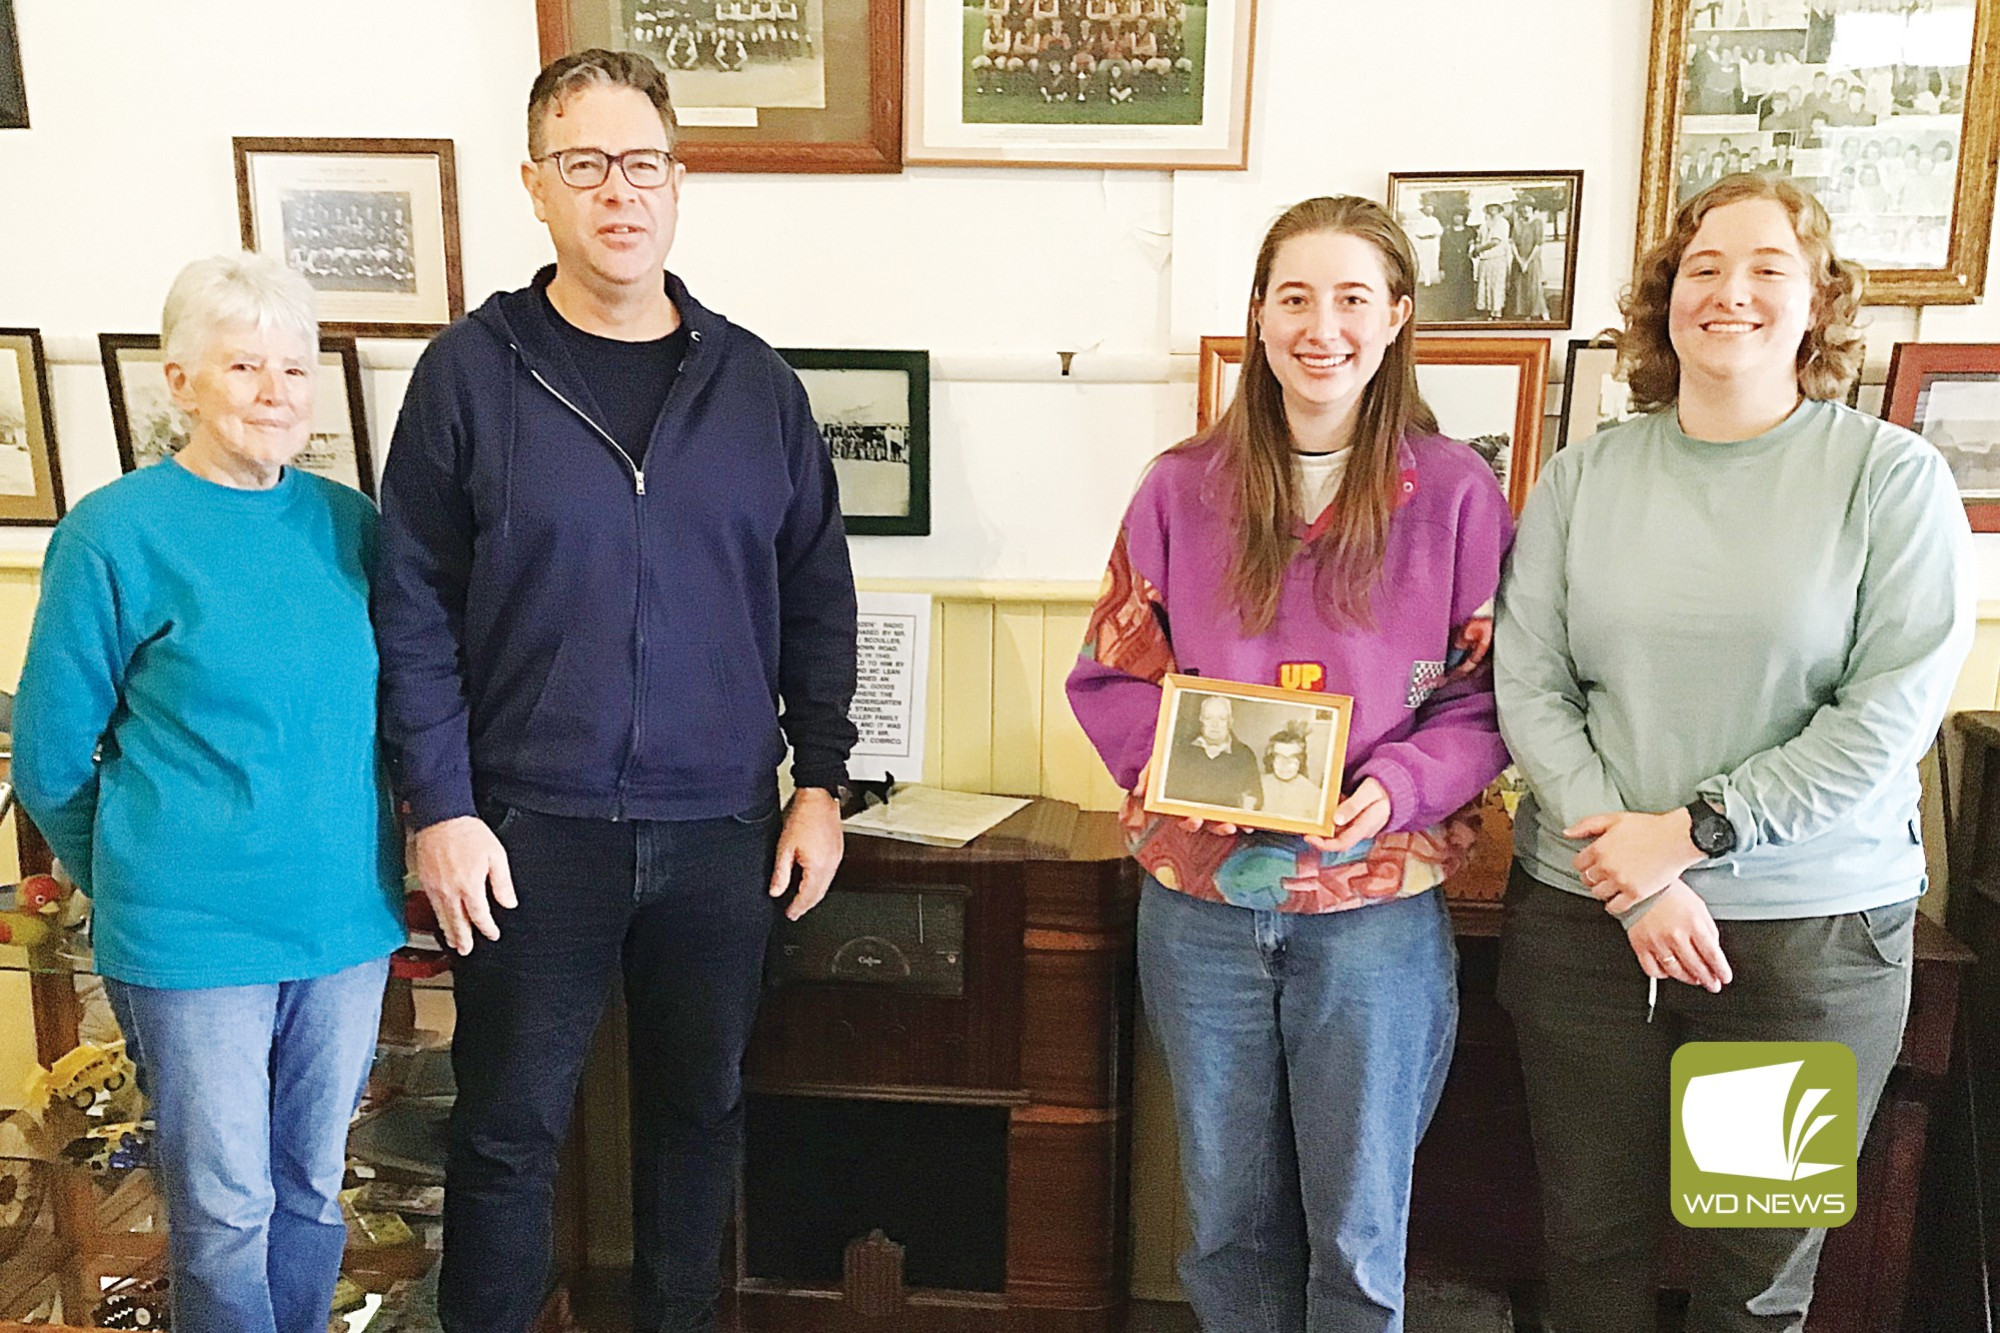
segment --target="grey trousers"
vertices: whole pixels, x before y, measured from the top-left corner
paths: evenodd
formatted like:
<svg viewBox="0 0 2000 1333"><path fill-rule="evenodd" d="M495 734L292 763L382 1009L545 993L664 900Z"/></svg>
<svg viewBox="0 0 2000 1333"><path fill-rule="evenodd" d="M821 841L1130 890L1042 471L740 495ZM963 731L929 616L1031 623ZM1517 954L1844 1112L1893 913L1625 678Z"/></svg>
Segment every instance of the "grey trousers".
<svg viewBox="0 0 2000 1333"><path fill-rule="evenodd" d="M1595 901L1535 882L1516 863L1510 878L1500 956L1498 999L1513 1018L1523 1066L1545 1220L1550 1312L1556 1333L1654 1333L1660 1240L1671 1219L1669 1195L1670 1065L1675 1048L1687 1041L1840 1041L1857 1059L1860 1120L1869 1124L1899 1048L1909 1000L1915 901L1839 916L1717 923L1735 980L1718 995L1679 982L1661 981L1656 1016L1647 1023L1647 983L1618 923ZM1824 1230L1791 1228L1688 1229L1691 1264L1687 1333L1772 1333L1803 1328Z"/></svg>

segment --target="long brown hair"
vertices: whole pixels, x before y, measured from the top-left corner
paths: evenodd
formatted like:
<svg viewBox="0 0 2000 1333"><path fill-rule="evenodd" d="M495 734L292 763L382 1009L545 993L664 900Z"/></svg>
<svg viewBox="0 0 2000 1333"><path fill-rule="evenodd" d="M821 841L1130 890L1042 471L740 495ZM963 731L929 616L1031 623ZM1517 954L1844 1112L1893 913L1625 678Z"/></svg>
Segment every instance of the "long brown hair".
<svg viewBox="0 0 2000 1333"><path fill-rule="evenodd" d="M1296 534L1304 519L1293 463L1293 439L1285 413L1282 388L1268 361L1260 336L1260 315L1275 257L1285 242L1306 233L1331 232L1352 235L1370 244L1380 256L1391 299L1415 298L1416 260L1412 244L1391 213L1372 201L1352 196L1310 198L1288 209L1269 229L1258 252L1247 314L1243 362L1234 398L1216 427L1181 448L1219 443L1226 489L1223 507L1234 535L1225 584L1238 609L1244 634L1253 638L1267 631L1274 620L1285 574L1295 556L1307 552L1315 562L1314 584L1323 615L1333 624L1369 625L1371 592L1380 577L1400 488L1399 446L1407 435L1437 432L1436 418L1420 396L1415 377L1414 310L1387 349L1360 402L1349 456L1324 532L1302 547Z"/></svg>

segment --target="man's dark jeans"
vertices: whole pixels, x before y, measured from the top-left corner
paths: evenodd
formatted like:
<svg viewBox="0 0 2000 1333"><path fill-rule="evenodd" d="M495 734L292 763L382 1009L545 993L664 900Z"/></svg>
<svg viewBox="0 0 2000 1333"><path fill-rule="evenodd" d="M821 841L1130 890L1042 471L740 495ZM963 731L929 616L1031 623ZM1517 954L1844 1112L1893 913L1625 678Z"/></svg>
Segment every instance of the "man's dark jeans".
<svg viewBox="0 0 2000 1333"><path fill-rule="evenodd" d="M483 940L454 966L457 1023L452 1055L459 1095L451 1119L439 1312L446 1333L525 1333L545 1296L551 1252L553 1180L584 1059L614 980L622 970L628 1007L634 1197L633 1329L639 1333L694 1333L714 1329L721 1246L742 1147L741 1063L757 1008L764 953L778 904L766 894L781 817L775 794L739 816L680 822L579 820L501 806L484 812L507 850L520 906L496 913L502 938Z"/></svg>

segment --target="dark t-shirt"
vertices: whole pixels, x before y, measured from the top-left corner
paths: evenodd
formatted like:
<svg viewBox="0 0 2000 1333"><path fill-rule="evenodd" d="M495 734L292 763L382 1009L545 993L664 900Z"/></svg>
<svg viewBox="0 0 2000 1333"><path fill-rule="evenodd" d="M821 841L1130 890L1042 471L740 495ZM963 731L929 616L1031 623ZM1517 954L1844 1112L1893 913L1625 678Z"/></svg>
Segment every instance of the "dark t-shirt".
<svg viewBox="0 0 2000 1333"><path fill-rule="evenodd" d="M1259 762L1239 738L1232 734L1230 749L1212 758L1195 740L1185 741L1171 761L1163 795L1168 799L1242 809L1254 809L1260 800L1262 788Z"/></svg>
<svg viewBox="0 0 2000 1333"><path fill-rule="evenodd" d="M594 401L580 405L609 433L636 465L643 460L650 436L688 349L688 328L685 323L664 338L634 342L605 338L578 329L563 318L543 290L542 297L561 344Z"/></svg>

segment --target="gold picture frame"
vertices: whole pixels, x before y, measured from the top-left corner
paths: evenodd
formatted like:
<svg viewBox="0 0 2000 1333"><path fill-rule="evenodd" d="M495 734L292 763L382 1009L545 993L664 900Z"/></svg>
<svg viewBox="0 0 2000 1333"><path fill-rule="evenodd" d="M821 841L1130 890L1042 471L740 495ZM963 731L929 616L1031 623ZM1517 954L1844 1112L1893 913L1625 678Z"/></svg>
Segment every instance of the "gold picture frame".
<svg viewBox="0 0 2000 1333"><path fill-rule="evenodd" d="M1352 697L1170 673L1165 677L1144 803L1146 811L1284 832L1325 835L1333 833L1333 813L1339 803L1353 703ZM1202 740L1219 719L1223 736ZM1219 710L1208 706L1218 699L1226 705Z"/></svg>

